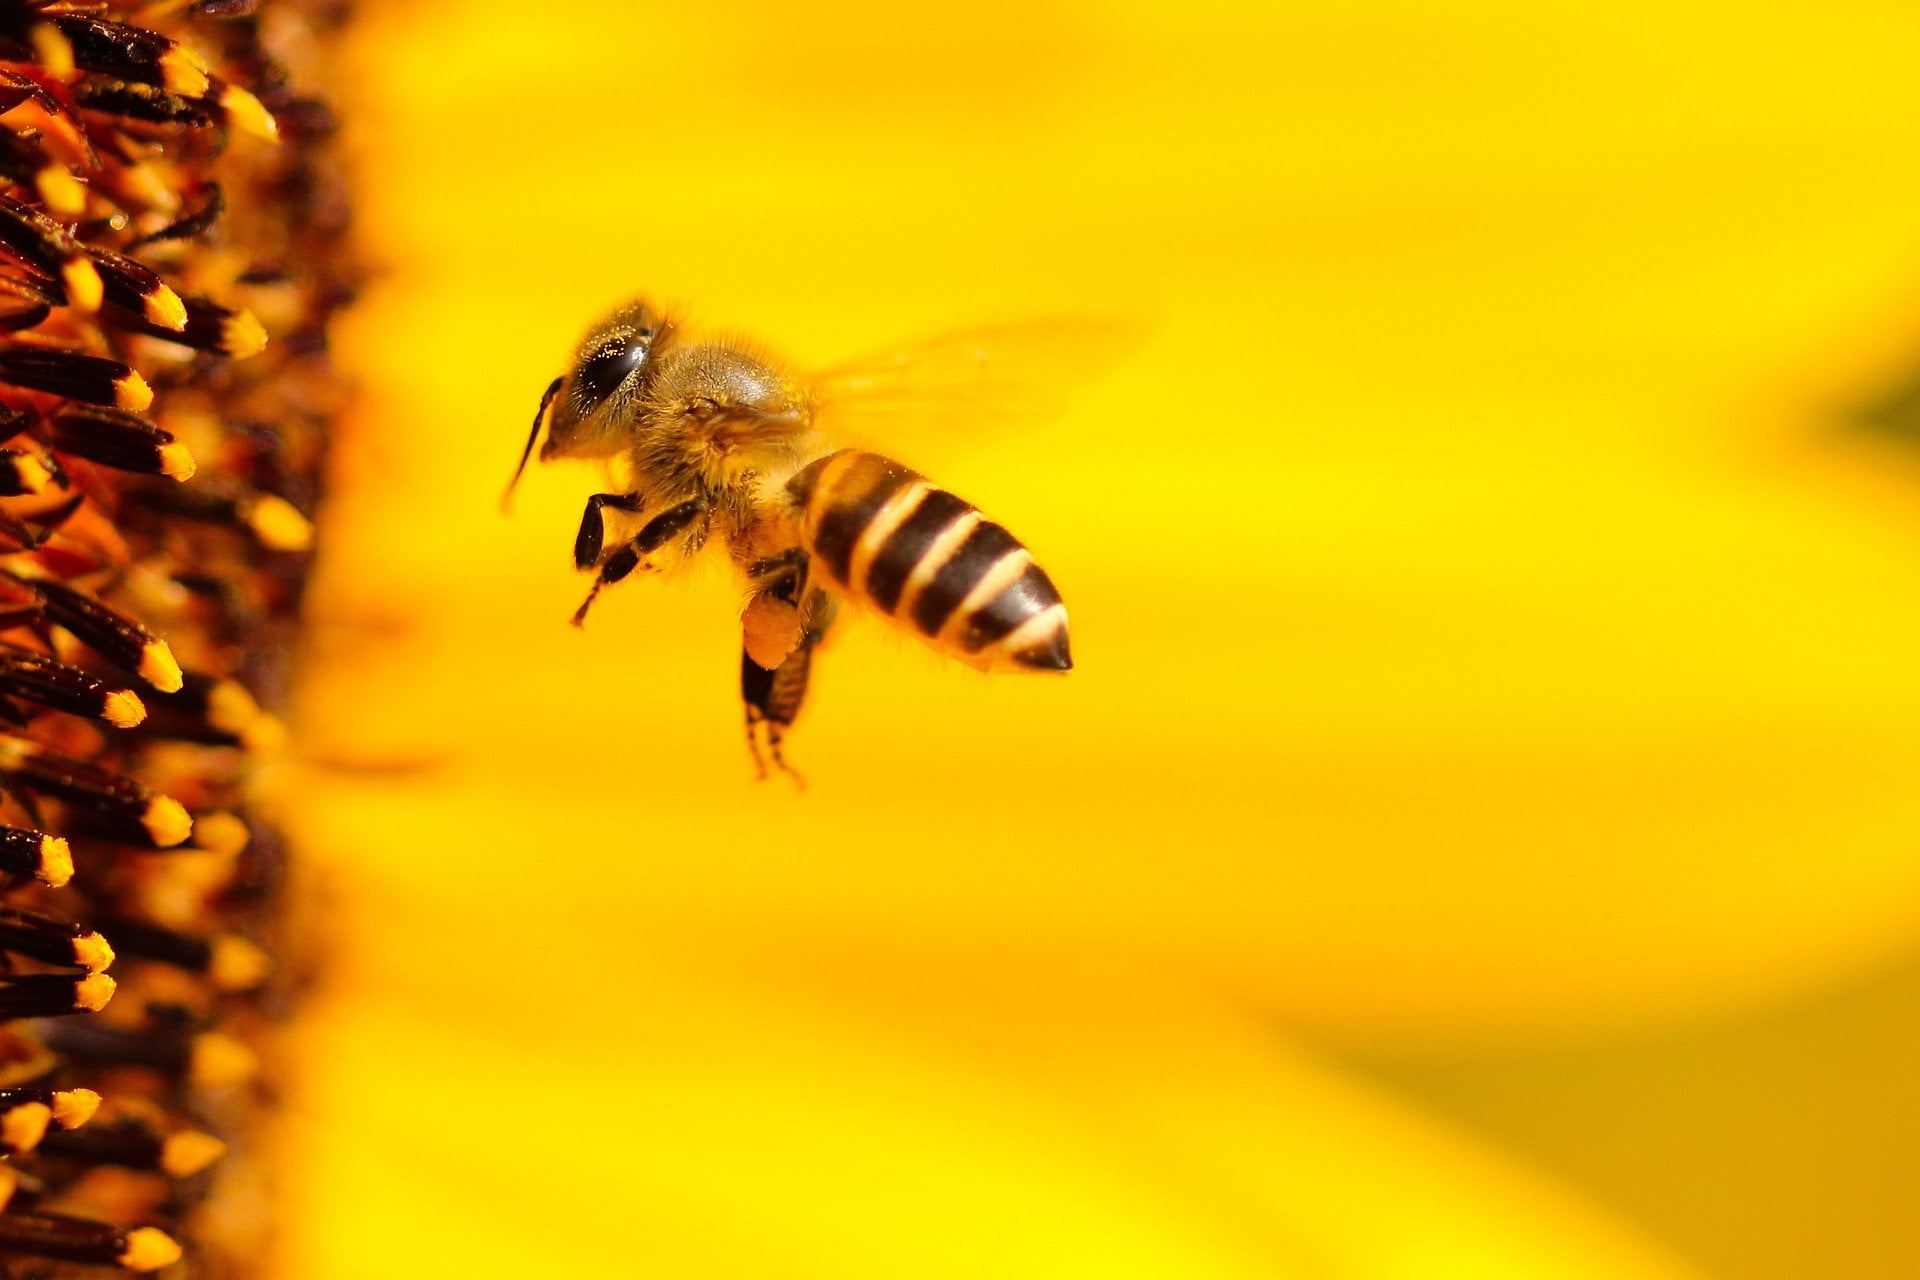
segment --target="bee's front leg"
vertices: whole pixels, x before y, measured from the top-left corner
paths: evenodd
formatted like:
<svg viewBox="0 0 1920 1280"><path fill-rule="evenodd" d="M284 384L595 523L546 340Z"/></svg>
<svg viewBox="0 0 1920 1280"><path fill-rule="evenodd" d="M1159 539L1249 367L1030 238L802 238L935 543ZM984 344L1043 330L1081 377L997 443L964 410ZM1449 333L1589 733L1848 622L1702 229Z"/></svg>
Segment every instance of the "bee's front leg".
<svg viewBox="0 0 1920 1280"><path fill-rule="evenodd" d="M709 506L704 498L694 498L670 508L649 520L633 538L610 554L602 565L588 596L571 619L575 627L582 626L589 610L603 586L619 582L636 569L645 557L685 531L708 512Z"/></svg>
<svg viewBox="0 0 1920 1280"><path fill-rule="evenodd" d="M643 508L642 494L631 492L624 494L601 493L590 496L587 501L574 546L574 557L577 569L585 571L599 562L605 534L603 508L610 507L621 512L636 513Z"/></svg>

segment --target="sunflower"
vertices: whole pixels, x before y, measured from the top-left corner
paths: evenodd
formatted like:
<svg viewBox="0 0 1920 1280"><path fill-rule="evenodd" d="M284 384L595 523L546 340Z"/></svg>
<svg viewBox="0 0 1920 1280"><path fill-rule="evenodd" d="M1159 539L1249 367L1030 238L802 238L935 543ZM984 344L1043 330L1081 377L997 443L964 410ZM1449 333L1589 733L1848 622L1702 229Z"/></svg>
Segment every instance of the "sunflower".
<svg viewBox="0 0 1920 1280"><path fill-rule="evenodd" d="M1920 922L1916 541L1906 441L1855 412L1907 373L1915 274L1907 79L1920 19L1897 9L1445 4L790 6L734 0L694 7L445 1L360 12L337 70L363 246L382 278L335 332L358 397L337 441L296 720L301 766L276 780L298 846L323 874L327 980L287 1052L302 1068L285 1116L284 1271L293 1276L1691 1276L1722 1265L1690 1235L1417 1101L1355 1061L1630 1043L1658 1028L1716 1029L1872 974L1911 948ZM989 680L942 667L872 624L836 638L790 746L812 788L752 784L735 708L738 598L718 577L621 585L578 633L567 550L591 476L554 467L530 475L511 521L493 507L534 403L589 317L642 292L818 365L954 326L1074 311L1141 321L1141 346L1047 429L900 443L1034 546L1073 610L1077 669L1064 680ZM1861 1190L1898 1176L1899 1159L1860 1121Z"/></svg>

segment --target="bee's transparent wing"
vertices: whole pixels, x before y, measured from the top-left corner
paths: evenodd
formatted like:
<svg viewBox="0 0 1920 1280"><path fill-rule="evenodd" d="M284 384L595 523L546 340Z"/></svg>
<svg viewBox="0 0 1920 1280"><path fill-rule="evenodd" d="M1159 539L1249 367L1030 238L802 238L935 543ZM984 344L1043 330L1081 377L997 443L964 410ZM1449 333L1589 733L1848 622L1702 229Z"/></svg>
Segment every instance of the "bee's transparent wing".
<svg viewBox="0 0 1920 1280"><path fill-rule="evenodd" d="M912 345L882 351L820 372L812 378L818 424L837 442L876 449L911 465L953 442L985 433L1037 425L1064 415L1077 392L1115 366L1142 339L1143 325L1108 318L1058 317L954 332Z"/></svg>

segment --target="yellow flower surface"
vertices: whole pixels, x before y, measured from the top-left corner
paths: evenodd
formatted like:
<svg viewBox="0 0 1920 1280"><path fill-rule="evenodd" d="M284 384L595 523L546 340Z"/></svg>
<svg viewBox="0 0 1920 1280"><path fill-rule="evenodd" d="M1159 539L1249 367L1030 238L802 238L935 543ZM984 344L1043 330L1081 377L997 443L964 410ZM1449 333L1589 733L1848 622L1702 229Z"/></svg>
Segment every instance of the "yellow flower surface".
<svg viewBox="0 0 1920 1280"><path fill-rule="evenodd" d="M1400 1048L1574 1041L1777 1003L1882 965L1920 933L1920 548L1908 447L1857 428L1858 410L1907 373L1920 257L1911 83L1920 15L1899 5L1528 5L1469 0L1248 4L647 4L367 6L353 42L349 90L365 243L383 272L341 341L362 397L337 461L301 718L309 759L296 825L330 886L331 980L305 1030L289 1251L300 1277L674 1276L1629 1277L1695 1274L1604 1205L1329 1067L1298 1044ZM722 572L612 588L582 633L565 624L587 587L568 557L591 469L536 466L507 519L494 506L540 395L589 319L638 293L815 367L951 328L1073 313L1123 319L1144 336L1054 424L1007 433L909 432L894 446L1028 541L1069 601L1077 669L1064 679L978 677L863 619L834 638L789 746L811 789L751 781L736 694L740 594Z"/></svg>

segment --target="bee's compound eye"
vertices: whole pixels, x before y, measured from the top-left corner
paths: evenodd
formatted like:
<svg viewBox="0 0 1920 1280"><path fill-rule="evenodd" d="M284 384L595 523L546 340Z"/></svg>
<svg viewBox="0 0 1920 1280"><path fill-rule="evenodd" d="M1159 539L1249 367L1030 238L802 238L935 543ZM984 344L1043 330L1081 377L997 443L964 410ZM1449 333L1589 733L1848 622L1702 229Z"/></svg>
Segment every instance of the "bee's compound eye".
<svg viewBox="0 0 1920 1280"><path fill-rule="evenodd" d="M604 347L579 365L574 378L574 399L577 412L583 415L590 412L610 396L637 370L643 366L650 349L649 342L621 339Z"/></svg>

